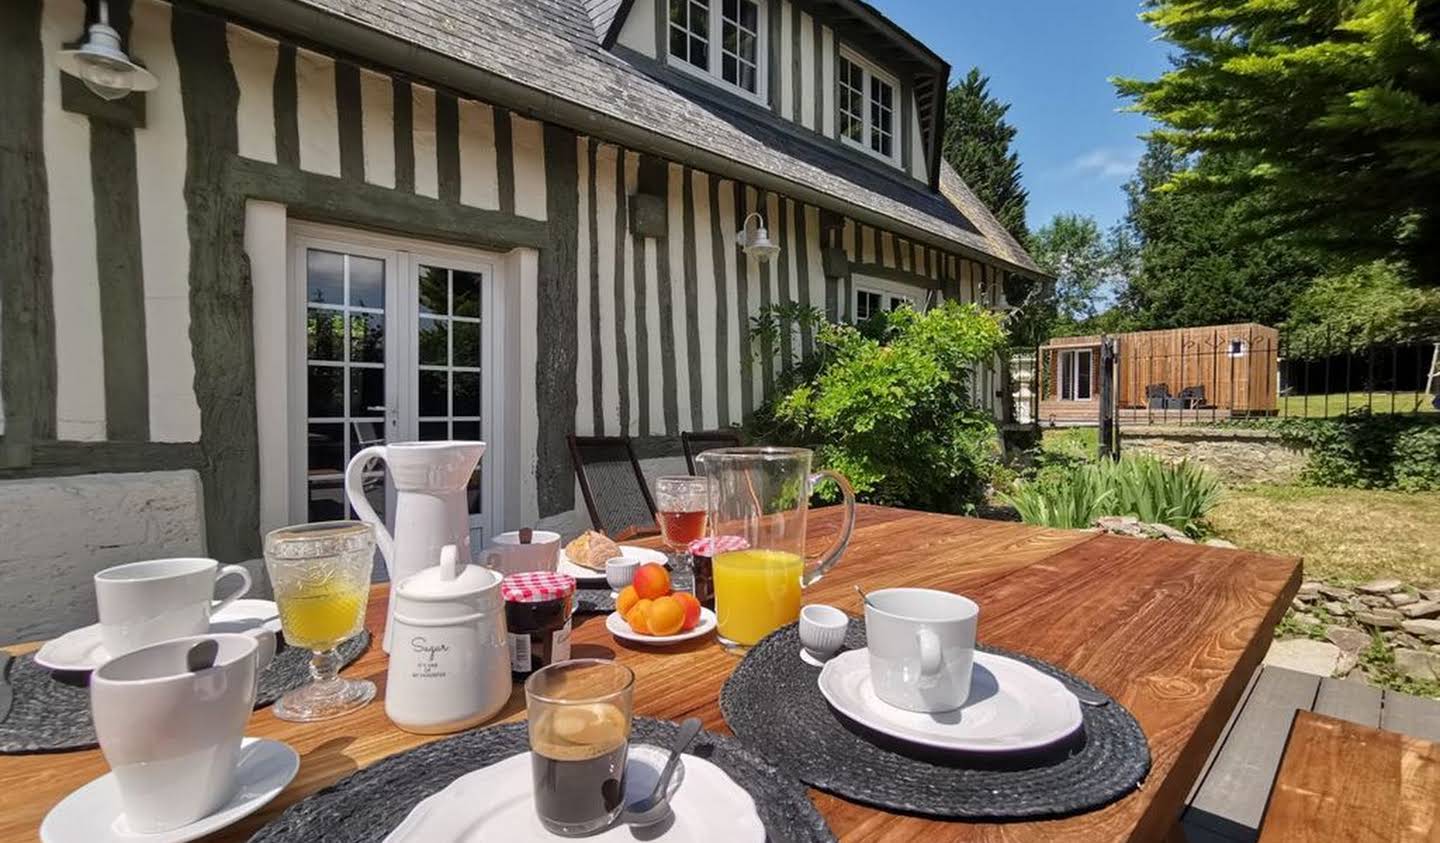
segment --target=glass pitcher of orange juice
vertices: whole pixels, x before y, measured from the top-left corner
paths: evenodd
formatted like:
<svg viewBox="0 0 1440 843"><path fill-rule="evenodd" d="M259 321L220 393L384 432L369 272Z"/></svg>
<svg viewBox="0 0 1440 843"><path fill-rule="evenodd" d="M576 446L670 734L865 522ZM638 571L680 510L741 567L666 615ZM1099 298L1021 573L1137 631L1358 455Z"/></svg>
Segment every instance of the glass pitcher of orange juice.
<svg viewBox="0 0 1440 843"><path fill-rule="evenodd" d="M848 544L854 524L855 504L852 488L841 474L828 470L811 473L812 451L802 448L746 447L708 450L697 457L698 471L707 481L709 534L743 539L744 549L716 553L712 561L718 632L722 645L741 652L774 630L798 619L802 589L819 580L840 558ZM805 556L808 503L813 488L823 477L834 480L842 492L845 509L841 531L831 547L812 563Z"/></svg>

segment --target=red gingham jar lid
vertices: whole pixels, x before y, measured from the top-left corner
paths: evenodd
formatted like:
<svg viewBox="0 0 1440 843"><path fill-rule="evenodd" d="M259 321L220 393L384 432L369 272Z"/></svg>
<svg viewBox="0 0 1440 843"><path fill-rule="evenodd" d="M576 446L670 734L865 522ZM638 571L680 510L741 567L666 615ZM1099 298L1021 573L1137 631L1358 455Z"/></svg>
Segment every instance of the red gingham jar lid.
<svg viewBox="0 0 1440 843"><path fill-rule="evenodd" d="M518 573L506 576L501 585L501 594L506 601L530 603L552 600L567 597L575 591L576 581L573 576L552 572L539 571Z"/></svg>
<svg viewBox="0 0 1440 843"><path fill-rule="evenodd" d="M693 555L710 558L719 553L724 552L743 550L749 547L748 541L742 536L727 536L707 537L692 541L688 547L688 551Z"/></svg>

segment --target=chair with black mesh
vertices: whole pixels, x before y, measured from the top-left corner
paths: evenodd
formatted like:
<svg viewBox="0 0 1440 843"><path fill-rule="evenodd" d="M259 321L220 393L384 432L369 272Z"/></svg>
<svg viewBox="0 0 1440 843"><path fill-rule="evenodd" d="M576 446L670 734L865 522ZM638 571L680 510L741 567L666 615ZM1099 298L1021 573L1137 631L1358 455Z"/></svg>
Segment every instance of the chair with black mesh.
<svg viewBox="0 0 1440 843"><path fill-rule="evenodd" d="M584 437L571 434L567 438L578 481L594 529L616 538L658 534L654 503L630 441L629 437Z"/></svg>
<svg viewBox="0 0 1440 843"><path fill-rule="evenodd" d="M736 447L741 445L741 439L738 432L732 429L723 429L719 430L694 432L682 432L681 440L688 471L692 475L696 474L694 461L694 457L703 451L717 448Z"/></svg>

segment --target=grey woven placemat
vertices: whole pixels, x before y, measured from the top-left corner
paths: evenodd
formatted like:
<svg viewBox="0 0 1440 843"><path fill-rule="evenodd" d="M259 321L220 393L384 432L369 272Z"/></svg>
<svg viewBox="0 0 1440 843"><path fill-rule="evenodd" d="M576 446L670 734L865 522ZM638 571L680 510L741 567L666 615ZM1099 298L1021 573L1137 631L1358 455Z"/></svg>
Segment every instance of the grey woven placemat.
<svg viewBox="0 0 1440 843"><path fill-rule="evenodd" d="M403 820L418 802L442 789L460 776L529 749L525 722L476 729L396 755L352 775L292 806L252 837L249 843L279 843L283 841L344 841L352 843L381 840ZM759 757L734 738L703 731L687 752L713 762L752 796L770 841L777 843L819 843L836 839L809 799L805 787ZM668 721L635 717L631 740L666 747L674 740L678 724Z"/></svg>
<svg viewBox="0 0 1440 843"><path fill-rule="evenodd" d="M615 610L615 594L606 583L598 587L579 587L576 591L576 599L573 611L582 614L608 613ZM673 590L684 591L693 591L693 572L685 568L671 570L671 586Z"/></svg>
<svg viewBox="0 0 1440 843"><path fill-rule="evenodd" d="M999 755L946 755L875 734L835 713L818 690L819 669L800 661L798 634L793 624L771 634L747 653L722 689L719 705L728 725L740 739L801 781L852 800L886 808L942 817L1001 820L1053 817L1082 813L1105 805L1132 791L1150 770L1150 756L1146 739L1134 717L1117 700L1100 707L1081 706L1084 723L1082 733L1047 750ZM1094 690L1089 683L1050 664L1016 653L982 645L981 650L1018 659L1064 683ZM864 621L851 619L845 648L865 647Z"/></svg>
<svg viewBox="0 0 1440 843"><path fill-rule="evenodd" d="M11 661L9 679L13 693L13 709L0 725L0 754L12 754L87 749L97 745L91 715L87 672L56 674L37 664L28 655ZM310 651L285 645L260 675L256 704L257 709L271 704L288 691L309 681ZM367 630L338 647L344 665L350 664L364 652L371 639Z"/></svg>

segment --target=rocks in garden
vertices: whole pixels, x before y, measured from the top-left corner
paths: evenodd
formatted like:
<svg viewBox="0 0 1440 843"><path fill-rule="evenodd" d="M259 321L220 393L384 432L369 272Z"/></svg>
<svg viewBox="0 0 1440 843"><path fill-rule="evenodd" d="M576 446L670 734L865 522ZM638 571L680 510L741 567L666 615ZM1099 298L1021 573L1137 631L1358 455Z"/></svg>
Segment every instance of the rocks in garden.
<svg viewBox="0 0 1440 843"><path fill-rule="evenodd" d="M1296 594L1303 599L1310 598L1318 598L1324 583L1313 581L1302 582Z"/></svg>
<svg viewBox="0 0 1440 843"><path fill-rule="evenodd" d="M1345 604L1337 601L1328 601L1322 604L1322 608L1329 614L1336 617L1346 617L1352 614L1352 609Z"/></svg>
<svg viewBox="0 0 1440 843"><path fill-rule="evenodd" d="M1370 635L1361 631L1338 625L1330 625L1325 632L1327 640L1339 647L1343 652L1353 654L1358 653L1366 649L1371 645L1372 639Z"/></svg>
<svg viewBox="0 0 1440 843"><path fill-rule="evenodd" d="M1400 580L1391 578L1376 579L1356 587L1356 590L1363 594L1376 595L1385 595L1402 589L1404 584Z"/></svg>
<svg viewBox="0 0 1440 843"><path fill-rule="evenodd" d="M1298 598L1292 599L1291 608L1298 612L1305 612L1309 607L1306 603Z"/></svg>
<svg viewBox="0 0 1440 843"><path fill-rule="evenodd" d="M1394 664L1397 671L1408 678L1422 681L1440 679L1440 653L1408 648L1399 648L1394 651Z"/></svg>
<svg viewBox="0 0 1440 843"><path fill-rule="evenodd" d="M1218 538L1207 539L1204 544L1208 546L1229 549L1237 549L1236 545L1226 540Z"/></svg>
<svg viewBox="0 0 1440 843"><path fill-rule="evenodd" d="M1159 539L1186 544L1195 544L1193 540L1182 531L1165 524L1142 522L1134 516L1102 516L1095 521L1095 529L1102 532L1138 538Z"/></svg>
<svg viewBox="0 0 1440 843"><path fill-rule="evenodd" d="M1421 639L1407 632L1397 632L1392 640L1393 646L1415 649L1422 649L1427 645Z"/></svg>
<svg viewBox="0 0 1440 843"><path fill-rule="evenodd" d="M1368 611L1355 613L1355 620L1364 625L1382 629L1398 629L1401 625L1402 616L1399 610L1379 608L1375 608Z"/></svg>
<svg viewBox="0 0 1440 843"><path fill-rule="evenodd" d="M1405 632L1424 639L1431 643L1440 643L1440 620L1434 619L1403 620L1401 625Z"/></svg>
<svg viewBox="0 0 1440 843"><path fill-rule="evenodd" d="M1405 617L1414 619L1440 616L1440 601L1432 600L1426 600L1401 607L1399 610Z"/></svg>
<svg viewBox="0 0 1440 843"><path fill-rule="evenodd" d="M1440 589L1426 589L1419 592L1421 598L1428 601L1440 601Z"/></svg>
<svg viewBox="0 0 1440 843"><path fill-rule="evenodd" d="M1305 612L1297 612L1292 616L1296 622L1307 626L1317 626L1321 623L1319 618Z"/></svg>
<svg viewBox="0 0 1440 843"><path fill-rule="evenodd" d="M1391 607L1390 601L1385 597L1373 595L1361 595L1358 599L1361 604L1367 607L1376 608L1383 607L1387 608Z"/></svg>
<svg viewBox="0 0 1440 843"><path fill-rule="evenodd" d="M1388 594L1386 598L1392 607L1401 607L1419 602L1420 598L1407 592L1401 591Z"/></svg>
<svg viewBox="0 0 1440 843"><path fill-rule="evenodd" d="M1327 677L1334 675L1341 659L1342 653L1339 647L1328 642L1297 638L1272 643L1264 659L1265 664L1277 666L1312 674Z"/></svg>
<svg viewBox="0 0 1440 843"><path fill-rule="evenodd" d="M1332 600L1346 601L1353 597L1354 593L1347 589L1326 585L1322 585L1317 589L1320 594Z"/></svg>

